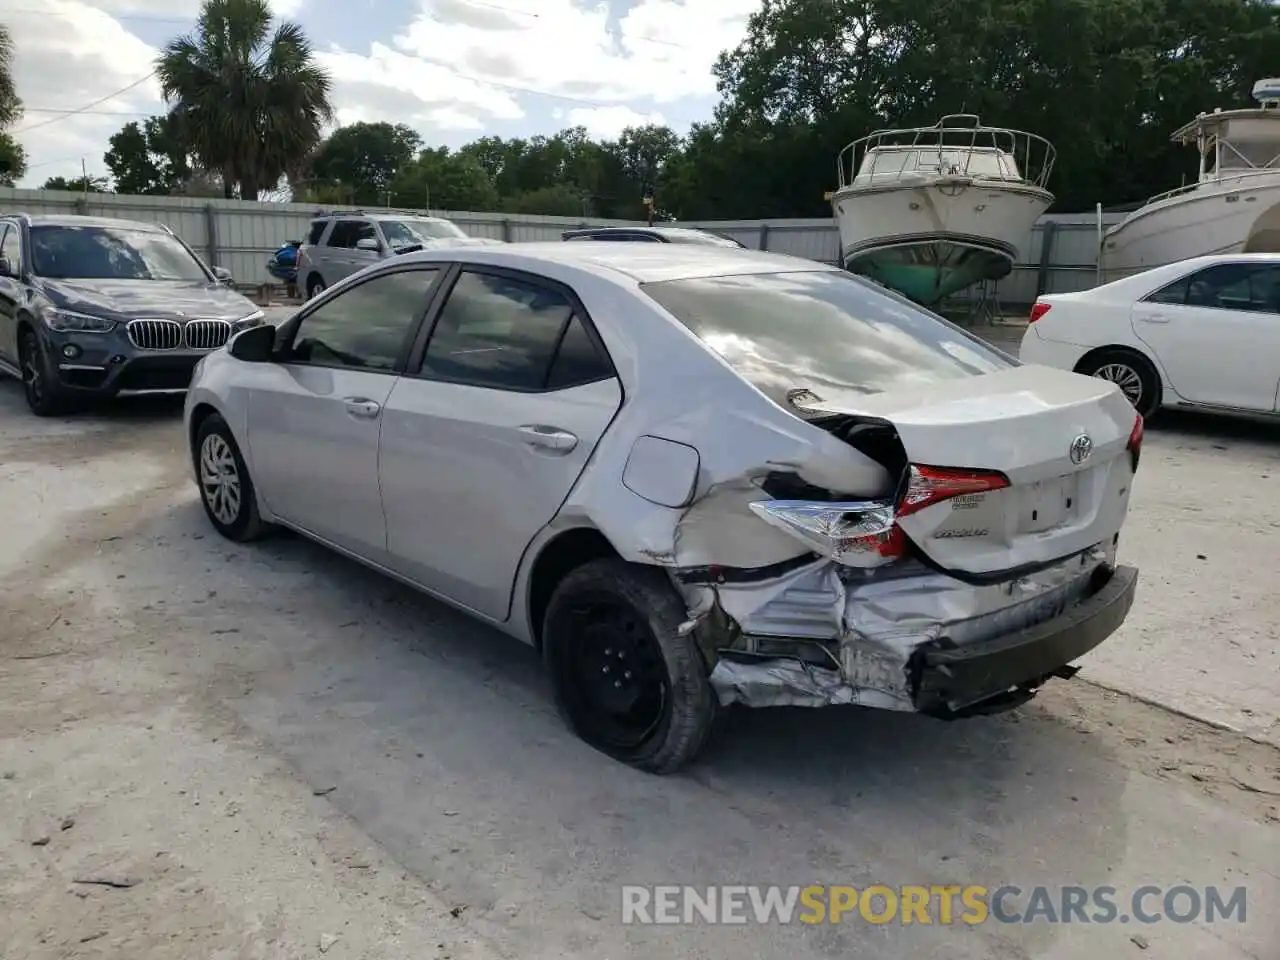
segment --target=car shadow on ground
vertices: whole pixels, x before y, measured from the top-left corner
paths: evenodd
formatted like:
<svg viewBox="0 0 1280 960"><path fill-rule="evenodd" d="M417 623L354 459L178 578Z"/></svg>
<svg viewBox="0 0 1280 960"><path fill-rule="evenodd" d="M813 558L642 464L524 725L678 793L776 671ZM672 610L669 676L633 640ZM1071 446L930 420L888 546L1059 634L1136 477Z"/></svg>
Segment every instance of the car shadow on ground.
<svg viewBox="0 0 1280 960"><path fill-rule="evenodd" d="M231 699L244 720L283 753L318 788L445 897L500 927L488 933L529 948L566 949L587 916L591 945L605 951L641 941L662 942L617 923L621 883L1002 883L1104 883L1126 850L1125 770L1106 745L1031 704L1006 716L949 723L858 708L731 710L707 754L681 775L663 778L636 772L586 747L560 722L536 651L443 605L291 534L250 547L256 582L306 576L307 591L282 586L290 614L309 605L310 634L269 615L254 628L284 665L254 678L251 693ZM862 934L844 927L788 928L783 938L803 956L835 955L857 948L868 931L909 948L947 935L941 929L864 927ZM742 930L681 928L682 953L701 943L716 956L751 943ZM994 936L1034 950L1056 938L1058 927L1002 927ZM502 875L473 867L474 863L506 863Z"/></svg>
<svg viewBox="0 0 1280 960"><path fill-rule="evenodd" d="M1159 415L1151 419L1147 429L1153 435L1192 440L1224 441L1233 440L1254 442L1271 445L1280 445L1280 418L1256 418L1230 417L1189 410L1169 409L1160 411Z"/></svg>
<svg viewBox="0 0 1280 960"><path fill-rule="evenodd" d="M34 422L45 424L61 422L72 424L91 424L131 421L147 422L180 419L183 409L184 393L136 394L77 404L65 414L55 418L37 418L27 408L21 383L12 377L0 376L0 416L27 417Z"/></svg>

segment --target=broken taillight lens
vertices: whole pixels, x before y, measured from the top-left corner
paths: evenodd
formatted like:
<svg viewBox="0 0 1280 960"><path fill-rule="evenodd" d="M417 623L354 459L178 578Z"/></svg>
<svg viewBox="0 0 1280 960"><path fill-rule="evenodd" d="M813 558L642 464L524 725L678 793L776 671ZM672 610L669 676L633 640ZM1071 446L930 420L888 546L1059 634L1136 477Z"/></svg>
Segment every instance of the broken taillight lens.
<svg viewBox="0 0 1280 960"><path fill-rule="evenodd" d="M1032 307L1029 316L1028 323L1034 323L1040 319L1051 310L1051 304L1040 302L1036 302Z"/></svg>
<svg viewBox="0 0 1280 960"><path fill-rule="evenodd" d="M1001 472L966 469L947 468L912 464L907 484L898 504L897 517L908 516L941 502L961 496L986 493L1010 486L1010 480Z"/></svg>
<svg viewBox="0 0 1280 960"><path fill-rule="evenodd" d="M1132 471L1136 473L1140 459L1141 449L1145 430L1144 419L1141 414L1137 414L1127 445L1127 449L1130 455Z"/></svg>
<svg viewBox="0 0 1280 960"><path fill-rule="evenodd" d="M850 566L877 567L898 558L905 551L905 540L894 522L894 507L890 501L823 502L796 500L771 500L750 503L751 509L764 520L798 538L817 554Z"/></svg>

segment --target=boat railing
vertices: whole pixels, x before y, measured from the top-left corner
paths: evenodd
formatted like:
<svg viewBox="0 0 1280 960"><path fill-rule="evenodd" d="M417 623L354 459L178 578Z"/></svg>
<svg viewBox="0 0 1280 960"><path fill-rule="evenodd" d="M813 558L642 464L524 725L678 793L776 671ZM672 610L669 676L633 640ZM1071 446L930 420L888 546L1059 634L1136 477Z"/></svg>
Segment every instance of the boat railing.
<svg viewBox="0 0 1280 960"><path fill-rule="evenodd" d="M983 125L977 114L946 115L935 125L924 127L877 130L847 145L840 153L837 162L839 188L845 188L853 184L868 153L877 148L891 147L900 150L914 150L922 163L932 153L937 153L936 172L962 176L979 176L990 179L1009 179L1045 188L1056 158L1055 148L1043 137L1016 129ZM988 158L994 152L1005 154L1012 158L1018 169L1017 178L1002 173L993 175L974 163L975 157ZM875 183L885 183L923 172L926 168L918 165L871 175Z"/></svg>
<svg viewBox="0 0 1280 960"><path fill-rule="evenodd" d="M1270 174L1280 176L1280 166L1269 166L1241 169L1229 174L1213 174L1197 182L1183 185L1148 198L1139 210L1177 196L1192 193L1206 185L1229 184L1238 181L1244 181L1261 175Z"/></svg>

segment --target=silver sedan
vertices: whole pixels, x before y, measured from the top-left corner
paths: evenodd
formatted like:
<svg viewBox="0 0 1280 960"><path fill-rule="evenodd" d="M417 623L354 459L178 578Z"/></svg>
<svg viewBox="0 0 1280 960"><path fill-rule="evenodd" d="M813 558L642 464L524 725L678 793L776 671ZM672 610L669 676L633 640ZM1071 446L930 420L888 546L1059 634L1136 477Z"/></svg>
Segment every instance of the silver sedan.
<svg viewBox="0 0 1280 960"><path fill-rule="evenodd" d="M1115 385L1065 372L1024 366L893 293L823 264L737 249L667 244L557 243L425 251L371 267L331 288L281 325L248 330L199 363L184 413L195 475L209 520L227 538L250 541L277 524L293 529L489 622L543 651L567 722L591 745L644 770L671 772L698 754L723 706L851 704L956 717L1017 705L1116 629L1132 604L1137 572L1115 561L1142 438L1142 421Z"/></svg>

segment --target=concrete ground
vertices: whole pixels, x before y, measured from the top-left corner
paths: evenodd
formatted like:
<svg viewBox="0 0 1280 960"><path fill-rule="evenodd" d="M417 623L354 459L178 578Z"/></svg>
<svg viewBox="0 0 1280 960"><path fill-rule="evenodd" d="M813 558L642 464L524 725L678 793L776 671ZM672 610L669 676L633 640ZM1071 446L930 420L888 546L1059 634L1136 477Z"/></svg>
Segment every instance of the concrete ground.
<svg viewBox="0 0 1280 960"><path fill-rule="evenodd" d="M1121 551L1144 575L1133 616L1071 682L1058 682L1016 713L952 724L855 710L737 712L709 754L685 775L661 779L634 772L589 750L559 723L534 652L294 536L242 547L218 539L200 511L173 402L124 403L59 422L27 416L16 383L0 382L0 803L0 956L19 958L421 958L884 957L1066 960L1147 954L1166 960L1275 960L1280 936L1280 752L1276 746L1280 678L1271 572L1276 568L1280 447L1273 429L1172 416L1150 434ZM623 926L621 884L947 884L1110 885L1124 898L1141 884L1247 887L1246 922L966 925ZM1238 729L1234 733L1132 698L1128 692Z"/></svg>

